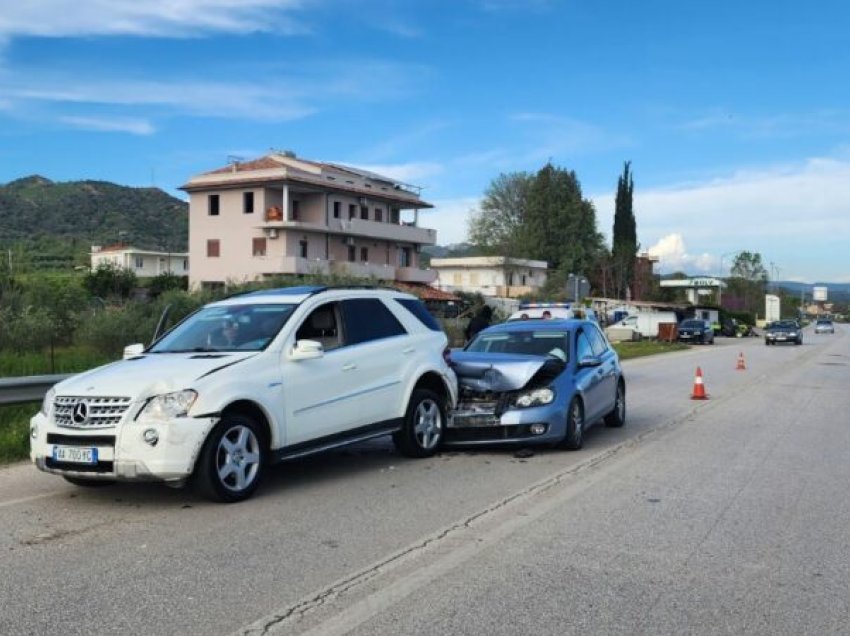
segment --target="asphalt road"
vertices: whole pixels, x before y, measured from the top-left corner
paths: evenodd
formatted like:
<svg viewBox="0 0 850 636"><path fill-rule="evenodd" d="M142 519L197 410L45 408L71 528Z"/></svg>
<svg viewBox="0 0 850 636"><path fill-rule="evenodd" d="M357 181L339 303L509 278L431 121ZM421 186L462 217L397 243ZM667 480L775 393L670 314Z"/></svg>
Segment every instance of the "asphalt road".
<svg viewBox="0 0 850 636"><path fill-rule="evenodd" d="M424 634L609 633L650 634L825 634L850 632L850 416L850 330L841 324L834 336L806 334L805 345L765 347L761 339L728 340L678 353L626 362L628 422L622 430L592 429L581 452L542 450L522 459L510 451L448 452L428 460L405 460L384 440L275 468L256 498L237 505L210 504L188 491L139 484L82 490L24 464L0 469L0 634L235 634L284 633ZM696 366L701 366L709 401L690 401ZM738 354L743 352L747 370L735 370Z"/></svg>

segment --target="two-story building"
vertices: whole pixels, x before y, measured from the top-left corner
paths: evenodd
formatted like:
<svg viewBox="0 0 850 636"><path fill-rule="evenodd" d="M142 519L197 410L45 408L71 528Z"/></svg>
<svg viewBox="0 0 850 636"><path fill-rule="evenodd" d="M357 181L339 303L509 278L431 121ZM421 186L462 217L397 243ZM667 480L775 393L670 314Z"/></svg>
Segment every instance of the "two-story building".
<svg viewBox="0 0 850 636"><path fill-rule="evenodd" d="M431 258L431 266L437 273L437 281L433 284L443 290L454 292L480 293L484 296L493 297L511 298L535 292L547 282L547 263L542 261L494 256L476 257Z"/></svg>
<svg viewBox="0 0 850 636"><path fill-rule="evenodd" d="M306 160L287 153L274 153L252 161L240 162L193 177L182 187L190 196L189 252L191 256L190 287L246 281L282 274L337 273L382 280L430 284L437 276L434 272L419 267L421 246L436 244L436 230L419 227L419 210L434 207L421 198L417 188L374 173L337 164Z"/></svg>
<svg viewBox="0 0 850 636"><path fill-rule="evenodd" d="M93 245L90 255L92 271L104 263L120 268L130 270L138 277L153 277L167 273L177 276L189 276L189 262L188 253L159 251L139 249L128 245L118 244L104 247Z"/></svg>

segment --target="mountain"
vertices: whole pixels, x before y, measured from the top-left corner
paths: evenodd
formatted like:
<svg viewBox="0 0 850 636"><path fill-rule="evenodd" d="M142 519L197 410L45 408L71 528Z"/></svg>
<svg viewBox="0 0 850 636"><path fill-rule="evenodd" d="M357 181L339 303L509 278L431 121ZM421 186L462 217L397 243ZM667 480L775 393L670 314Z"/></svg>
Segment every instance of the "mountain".
<svg viewBox="0 0 850 636"><path fill-rule="evenodd" d="M92 245L108 245L122 241L140 248L174 251L186 251L188 243L188 204L171 196L157 188L136 188L100 181L78 181L57 183L38 175L33 175L0 186L0 242L3 246L24 245L36 250L43 245L74 245L74 251L89 251Z"/></svg>

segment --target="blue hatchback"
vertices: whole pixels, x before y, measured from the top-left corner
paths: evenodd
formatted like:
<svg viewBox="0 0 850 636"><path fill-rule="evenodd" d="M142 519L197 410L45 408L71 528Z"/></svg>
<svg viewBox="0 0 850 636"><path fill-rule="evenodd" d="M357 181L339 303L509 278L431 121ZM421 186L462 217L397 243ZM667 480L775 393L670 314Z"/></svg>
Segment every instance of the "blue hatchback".
<svg viewBox="0 0 850 636"><path fill-rule="evenodd" d="M587 320L549 320L508 321L483 330L462 350L452 351L450 362L458 378L459 390L458 408L450 415L444 441L445 445L512 444L548 443L571 449L582 447L584 432L591 426L603 420L607 426L620 427L626 422L626 386L618 357L595 322Z"/></svg>

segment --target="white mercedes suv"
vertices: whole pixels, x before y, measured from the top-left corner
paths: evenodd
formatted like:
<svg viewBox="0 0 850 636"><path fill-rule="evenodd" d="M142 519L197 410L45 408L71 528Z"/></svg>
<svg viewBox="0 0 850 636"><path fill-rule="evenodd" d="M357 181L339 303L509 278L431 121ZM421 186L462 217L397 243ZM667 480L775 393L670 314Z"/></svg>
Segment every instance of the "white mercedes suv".
<svg viewBox="0 0 850 636"><path fill-rule="evenodd" d="M206 496L230 503L246 499L257 489L268 464L391 433L398 451L417 458L435 454L443 439L447 410L454 407L457 397L456 377L446 363L447 337L417 297L390 289L366 288L293 287L246 293L204 306L171 329L150 346L132 345L126 348L124 359L69 378L47 392L40 412L31 419L31 458L39 469L60 475L81 487L135 479L181 486L191 478Z"/></svg>

